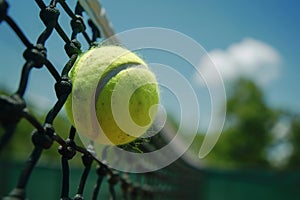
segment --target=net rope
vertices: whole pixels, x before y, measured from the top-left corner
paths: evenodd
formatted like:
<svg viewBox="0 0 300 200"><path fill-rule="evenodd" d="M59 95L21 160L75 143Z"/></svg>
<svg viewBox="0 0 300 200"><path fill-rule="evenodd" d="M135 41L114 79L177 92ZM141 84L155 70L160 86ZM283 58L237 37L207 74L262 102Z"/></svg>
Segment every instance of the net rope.
<svg viewBox="0 0 300 200"><path fill-rule="evenodd" d="M40 19L44 23L45 27L36 40L36 43L32 43L27 37L20 27L9 14L8 10L9 6L8 2L4 0L0 0L0 23L7 23L21 41L25 45L26 49L23 53L25 60L22 70L19 86L16 92L10 95L0 95L0 123L4 130L0 138L0 152L12 137L17 125L21 119L26 119L35 129L32 135L32 141L34 148L29 157L23 169L15 187L4 199L26 199L26 187L29 181L31 174L44 150L50 148L55 141L60 145L58 151L61 156L62 174L62 184L60 199L66 200L71 199L79 200L84 199L84 188L93 163L97 163L97 167L96 172L98 177L93 190L92 199L98 199L102 183L107 180L109 187L110 199L115 200L119 195L123 199L194 199L195 195L192 191L199 188L201 172L188 164L183 159L179 159L170 165L158 171L140 174L134 174L122 173L111 168L105 163L105 160L99 160L96 155L92 144L86 148L77 145L74 140L77 130L73 127L70 128L69 137L66 139L62 138L55 129L53 123L56 118L63 107L72 89L72 84L68 74L81 51L81 44L77 38L78 34L82 34L85 40L90 47L94 45L97 39L101 37L101 33L99 27L89 18L87 25L91 28L91 37L86 30L86 25L83 19L83 12L86 12L78 1L73 11L64 0L53 0L47 5L41 0L34 0L40 9ZM47 114L43 123L40 123L36 117L30 113L23 97L26 91L30 73L33 69L45 67L54 78L56 82L54 86L57 98L55 105L50 110ZM54 31L56 31L65 44L64 48L69 59L64 66L60 74L57 69L47 57L47 49L45 45L46 42ZM69 183L70 173L69 161L75 156L76 152L82 153L82 162L84 169L78 187L77 193L72 199L69 193L70 181ZM60 11L56 5L59 4L64 12L70 17L72 31L69 37L60 25L58 21ZM161 138L150 144L146 144L140 148L146 151L160 147L167 143ZM102 27L106 37L112 34L112 32ZM120 190L115 189L120 186ZM116 193L121 190L121 194ZM166 131L162 128L161 132Z"/></svg>

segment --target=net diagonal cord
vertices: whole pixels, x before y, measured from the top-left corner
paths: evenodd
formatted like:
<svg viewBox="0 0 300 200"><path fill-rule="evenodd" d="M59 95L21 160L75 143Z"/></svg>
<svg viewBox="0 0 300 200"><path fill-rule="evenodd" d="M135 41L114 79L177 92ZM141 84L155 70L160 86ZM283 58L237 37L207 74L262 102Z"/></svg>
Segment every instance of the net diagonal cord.
<svg viewBox="0 0 300 200"><path fill-rule="evenodd" d="M132 174L116 171L97 158L92 145L88 148L80 147L74 140L76 133L76 129L71 126L68 138L64 138L59 135L60 130L56 130L53 124L62 108L72 89L72 84L68 76L68 74L75 62L81 51L81 43L79 42L78 35L82 35L84 40L90 47L94 45L97 39L101 37L101 33L106 37L111 37L114 33L105 15L101 16L97 19L93 16L88 20L88 24L91 29L91 34L87 34L85 21L83 19L83 12L90 13L88 1L78 0L74 12L64 0L53 0L48 4L41 0L29 1L27 3L36 4L40 10L39 16L45 27L43 31L36 36L36 41L30 41L22 29L22 25L18 25L13 16L9 15L9 6L18 6L17 2L12 2L0 0L0 26L6 23L16 35L16 40L19 39L25 45L25 51L21 52L25 60L20 77L19 86L16 91L10 95L0 95L0 122L3 132L0 136L0 151L3 150L13 136L17 126L21 119L28 121L35 129L32 136L33 149L20 174L16 181L16 185L3 199L9 200L26 199L26 188L30 180L31 175L44 151L46 149L52 148L53 143L59 143L58 156L61 160L61 170L62 178L60 195L56 199L84 199L84 195L85 183L89 180L88 175L97 176L91 199L100 199L101 193L108 193L111 199L195 199L195 190L200 187L200 171L194 168L181 159L162 169L152 172L140 174ZM54 105L47 114L43 122L40 122L34 115L30 113L24 98L29 79L29 75L31 71L38 68L43 68L49 72L49 76L53 76L55 80L55 89L57 100ZM57 32L65 44L64 48L69 60L67 60L61 72L58 72L57 69L47 57L47 52L46 41L51 37L53 32ZM69 162L76 154L77 153L82 155L83 172L79 181L78 185L71 184ZM72 33L66 33L64 29L59 23L59 16L60 12L65 12L70 18ZM146 151L165 145L164 137L140 147ZM76 194L69 194L70 187L78 187ZM100 187L104 181L107 181L108 188ZM97 165L95 172L91 170L93 163ZM51 188L48 188L48 192L51 193ZM5 66L0 66L2 71ZM99 9L102 9L98 3ZM163 129L160 131L167 131Z"/></svg>

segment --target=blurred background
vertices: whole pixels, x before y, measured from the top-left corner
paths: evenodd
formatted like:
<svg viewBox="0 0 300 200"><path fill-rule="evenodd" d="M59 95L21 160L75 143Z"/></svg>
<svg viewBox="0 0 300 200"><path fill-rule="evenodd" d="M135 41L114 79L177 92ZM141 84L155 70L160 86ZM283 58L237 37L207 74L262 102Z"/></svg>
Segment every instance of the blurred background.
<svg viewBox="0 0 300 200"><path fill-rule="evenodd" d="M208 53L223 78L227 97L225 102L219 102L221 108L226 105L226 121L221 136L212 151L203 160L197 157L201 145L203 141L211 114L209 94L205 87L185 62L174 62L170 56L144 52L143 56L147 61L168 64L182 73L190 80L199 100L199 107L201 111L201 122L195 139L187 154L191 156L193 164L199 169L199 178L202 182L199 186L201 199L299 199L300 193L297 188L300 183L300 93L299 83L300 43L298 38L300 34L300 4L297 0L281 1L227 1L222 4L218 1L182 1L164 0L145 1L131 0L127 1L101 0L104 7L117 33L135 28L146 27L161 27L175 30L184 34L201 44ZM30 136L33 128L23 119L10 142L0 154L1 189L0 195L7 193L15 184L17 173L33 148ZM6 23L0 23L0 58L1 62L0 85L0 94L11 94L16 91L24 61L22 54L25 48ZM25 99L29 107L30 112L43 121L47 111L54 105L56 98L53 86L55 81L44 68L32 71ZM9 13L33 43L44 27L38 16L40 10L35 3L30 1L22 1L18 2L8 1L10 5ZM39 162L39 168L33 178L32 189L39 174L60 179L59 162L56 143L52 148L46 151ZM47 42L48 57L60 72L68 59L63 48L64 42L54 33ZM180 110L173 98L167 95L162 98L168 114L168 122L176 129L180 122ZM55 129L66 138L70 124L63 111L55 122ZM196 68L208 77L208 83L213 84L215 77L203 61ZM62 11L59 22L66 32L70 33L69 18ZM80 157L72 160L74 175L79 177ZM75 2L68 2L71 8L75 8ZM185 124L186 131L189 135L189 125ZM185 175L178 171L177 177ZM0 133L4 132L0 125ZM83 44L86 49L88 44Z"/></svg>

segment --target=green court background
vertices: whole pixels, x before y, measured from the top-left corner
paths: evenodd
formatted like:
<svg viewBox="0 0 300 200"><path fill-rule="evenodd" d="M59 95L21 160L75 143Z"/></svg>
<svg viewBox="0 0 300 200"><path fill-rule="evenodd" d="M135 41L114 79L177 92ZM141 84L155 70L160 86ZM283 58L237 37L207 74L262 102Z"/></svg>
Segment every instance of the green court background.
<svg viewBox="0 0 300 200"><path fill-rule="evenodd" d="M199 178L199 185L191 184L190 186L188 182L182 182L182 184L190 188L190 192L194 193L194 199L213 200L270 200L296 200L300 199L300 171L288 171L281 172L253 170L249 171L218 170L208 169L197 170L191 168L188 173L193 173L195 178ZM33 173L28 186L27 197L32 200L39 199L50 200L59 199L61 184L61 172L60 167L38 166ZM21 170L25 164L0 161L0 193L1 197L8 193L15 185ZM73 168L70 173L70 194L75 195L77 188L83 169L79 168ZM92 190L97 177L94 169L92 169L87 182L84 195L86 199L91 199ZM108 186L105 180L100 192L102 199L109 199ZM186 174L183 170L172 176L178 176L179 179ZM144 174L135 174L132 178L141 180ZM121 188L117 184L116 189ZM171 182L169 186L173 187Z"/></svg>

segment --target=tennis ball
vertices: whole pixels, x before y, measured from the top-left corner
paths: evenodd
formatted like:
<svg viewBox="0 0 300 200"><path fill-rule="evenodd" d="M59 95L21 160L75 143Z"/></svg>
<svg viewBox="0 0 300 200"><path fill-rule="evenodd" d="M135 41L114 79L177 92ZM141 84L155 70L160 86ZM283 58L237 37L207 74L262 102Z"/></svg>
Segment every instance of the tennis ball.
<svg viewBox="0 0 300 200"><path fill-rule="evenodd" d="M152 124L157 113L157 106L159 102L159 91L157 81L155 76L149 69L144 61L134 53L118 46L103 46L94 48L79 56L69 74L69 76L72 81L72 92L69 96L66 102L65 107L67 115L71 122L80 134L100 144L119 145L129 143L142 136Z"/></svg>

